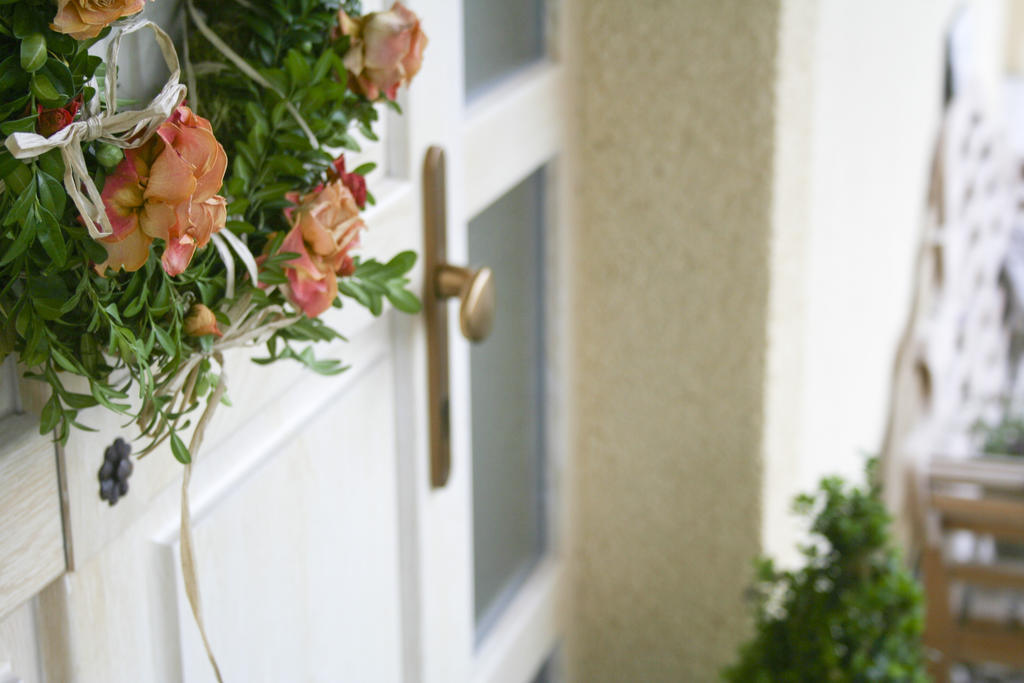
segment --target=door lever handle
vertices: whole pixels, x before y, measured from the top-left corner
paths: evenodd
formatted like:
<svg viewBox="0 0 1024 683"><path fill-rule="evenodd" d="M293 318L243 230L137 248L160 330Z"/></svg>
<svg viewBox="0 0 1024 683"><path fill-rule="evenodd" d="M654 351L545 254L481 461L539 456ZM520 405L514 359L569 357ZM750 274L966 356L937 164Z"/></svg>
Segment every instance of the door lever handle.
<svg viewBox="0 0 1024 683"><path fill-rule="evenodd" d="M483 267L476 270L442 263L435 271L435 287L437 296L442 299L455 298L460 299L460 329L467 340L474 342L483 341L492 331L495 309L495 294L493 274L489 268Z"/></svg>
<svg viewBox="0 0 1024 683"><path fill-rule="evenodd" d="M449 479L451 467L448 319L447 299L456 298L460 299L460 327L463 335L470 341L479 342L486 338L492 329L495 311L495 292L492 272L489 268L471 269L448 264L446 251L447 237L446 176L445 151L436 145L427 149L423 169L424 252L425 277L423 294L427 339L430 440L430 480L432 488L443 488Z"/></svg>

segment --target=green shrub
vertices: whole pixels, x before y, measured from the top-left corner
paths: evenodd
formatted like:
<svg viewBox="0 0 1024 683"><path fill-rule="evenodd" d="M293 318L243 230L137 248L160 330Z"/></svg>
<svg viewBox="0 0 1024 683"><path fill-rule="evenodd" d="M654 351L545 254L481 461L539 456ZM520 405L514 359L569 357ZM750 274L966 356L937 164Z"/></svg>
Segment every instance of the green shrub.
<svg viewBox="0 0 1024 683"><path fill-rule="evenodd" d="M920 586L906 569L889 533L891 520L881 500L876 475L876 460L868 461L868 489L849 486L836 477L823 479L816 495L800 495L793 504L799 514L813 518L811 529L813 542L800 548L806 565L797 571L778 571L769 558L757 559L758 583L754 590L756 605L756 635L741 647L739 661L722 673L725 681L756 683L875 681L927 681L921 637L923 628L923 596Z"/></svg>
<svg viewBox="0 0 1024 683"><path fill-rule="evenodd" d="M986 454L1020 456L1024 456L1024 417L1007 411L1003 419L996 425L989 425L980 421L974 425L974 431L984 437L982 451Z"/></svg>

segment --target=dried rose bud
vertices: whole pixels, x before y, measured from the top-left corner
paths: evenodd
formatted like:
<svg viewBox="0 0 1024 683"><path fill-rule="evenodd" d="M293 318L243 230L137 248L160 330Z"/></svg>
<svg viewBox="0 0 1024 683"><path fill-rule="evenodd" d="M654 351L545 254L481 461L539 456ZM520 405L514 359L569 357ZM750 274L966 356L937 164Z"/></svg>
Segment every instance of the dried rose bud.
<svg viewBox="0 0 1024 683"><path fill-rule="evenodd" d="M50 137L72 123L82 103L77 97L65 107L46 109L41 105L37 105L37 111L38 115L36 127L39 134L45 137Z"/></svg>
<svg viewBox="0 0 1024 683"><path fill-rule="evenodd" d="M332 164L332 168L329 172L332 178L336 178L341 179L343 183L353 195L357 205L361 209L365 209L367 197L367 191L366 180L364 176L354 173L346 173L344 155L340 155Z"/></svg>
<svg viewBox="0 0 1024 683"><path fill-rule="evenodd" d="M187 335L197 337L212 334L220 337L222 333L217 328L217 322L214 313L206 306L202 304L194 304L190 309L184 321L184 330Z"/></svg>
<svg viewBox="0 0 1024 683"><path fill-rule="evenodd" d="M399 86L409 83L421 67L424 49L428 41L420 26L418 16L399 2L395 2L390 10L383 12L374 12L357 19L350 17L341 9L338 14L338 26L332 33L337 36L344 35L350 38L349 47L343 59L345 65L351 76L349 83L353 90L373 101L383 96L391 100L396 98Z"/></svg>

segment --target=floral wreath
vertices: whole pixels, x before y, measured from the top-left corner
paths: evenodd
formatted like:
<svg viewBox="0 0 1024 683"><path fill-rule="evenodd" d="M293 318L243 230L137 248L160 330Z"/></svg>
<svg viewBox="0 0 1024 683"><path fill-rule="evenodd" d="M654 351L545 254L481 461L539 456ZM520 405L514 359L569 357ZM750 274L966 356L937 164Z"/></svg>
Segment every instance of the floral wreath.
<svg viewBox="0 0 1024 683"><path fill-rule="evenodd" d="M346 369L338 360L317 359L309 343L343 338L318 316L351 300L380 315L385 300L402 312L417 313L421 303L406 287L416 254L404 251L384 263L355 255L365 225L360 212L375 201L364 180L373 163L348 170L341 150L360 150L352 131L371 141L379 102L398 111L397 92L418 73L427 41L417 16L397 1L390 10L362 15L357 0L187 0L182 61L167 33L153 22L138 18L146 0L5 0L0 5L0 126L0 357L16 353L30 378L46 383L52 391L41 412L40 431L66 442L81 410L99 405L135 420L146 443L142 456L168 440L174 456L184 464L182 558L186 587L205 643L192 557L187 495L190 466L214 407L225 398L224 350L264 343L268 353L257 364L291 358L324 375ZM117 96L117 58L123 35L151 30L171 74L152 101L127 109ZM204 404L189 446L178 436ZM73 391L67 384L72 375L83 379L89 391ZM93 55L89 49L106 38L106 58ZM131 405L133 387L140 401Z"/></svg>
<svg viewBox="0 0 1024 683"><path fill-rule="evenodd" d="M359 150L351 128L373 141L378 101L397 109L396 91L417 73L427 41L416 16L398 2L388 11L360 16L358 3L348 0L186 1L185 88L175 47L160 26L131 18L143 9L142 0L24 0L0 5L0 37L9 56L0 63L0 178L7 189L0 194L0 358L13 352L29 370L25 376L47 383L53 390L42 411L40 430L66 442L81 410L98 404L135 419L148 443L141 455L169 439L174 456L186 463L192 457L177 433L187 427L186 417L220 384L215 359L227 348L265 342L269 354L257 363L291 358L327 375L345 369L339 361L317 359L307 343L342 337L317 316L350 299L380 315L385 299L402 312L418 312L420 303L405 286L416 255L405 251L384 264L353 255L365 226L360 211L374 201L364 179L372 163L349 171L337 149ZM116 61L122 35L145 29L153 31L172 76L145 108L125 110L117 98ZM86 379L89 393L71 391L66 381L72 374ZM109 34L106 60L91 54L89 48ZM127 402L133 385L142 402L136 410ZM131 381L113 382L122 368Z"/></svg>

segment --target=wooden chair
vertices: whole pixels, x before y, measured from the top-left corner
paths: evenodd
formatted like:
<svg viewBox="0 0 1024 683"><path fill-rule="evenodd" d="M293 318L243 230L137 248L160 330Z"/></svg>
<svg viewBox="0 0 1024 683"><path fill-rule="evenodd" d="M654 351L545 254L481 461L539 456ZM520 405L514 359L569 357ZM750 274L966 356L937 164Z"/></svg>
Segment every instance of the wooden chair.
<svg viewBox="0 0 1024 683"><path fill-rule="evenodd" d="M1024 599L1024 557L1009 558L997 551L998 542L1024 545L1024 459L984 457L964 460L937 459L929 463L917 477L915 495L920 513L918 526L924 536L920 540L921 564L927 601L925 644L934 651L931 673L936 683L948 683L952 663L999 663L1016 668L1024 668L1024 621L1009 612ZM970 603L978 590L998 592L1003 610L980 610Z"/></svg>

